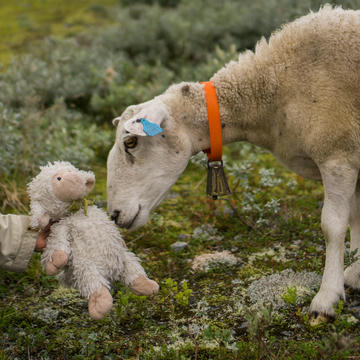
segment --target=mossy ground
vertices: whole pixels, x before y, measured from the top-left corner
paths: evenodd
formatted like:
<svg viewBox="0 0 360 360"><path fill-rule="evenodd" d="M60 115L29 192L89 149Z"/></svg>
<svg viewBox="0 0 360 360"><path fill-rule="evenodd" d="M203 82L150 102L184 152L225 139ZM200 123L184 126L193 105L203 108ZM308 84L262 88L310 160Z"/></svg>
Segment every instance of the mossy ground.
<svg viewBox="0 0 360 360"><path fill-rule="evenodd" d="M113 284L114 308L102 321L94 321L88 316L86 300L81 298L76 291L60 288L55 278L46 276L41 269L39 255L35 253L25 273L17 274L0 270L0 359L300 359L358 359L360 351L360 293L347 290L347 303L338 305L336 319L316 327L310 327L307 311L312 297L307 295L298 302L299 295L291 287L282 297L286 304L276 311L269 305L254 307L246 289L255 281L267 275L289 269L298 272L311 272L322 273L325 258L324 241L320 227L322 188L320 184L297 176L281 167L270 154L251 146L237 144L226 149L226 165L233 194L227 199L214 201L205 196L206 169L191 163L172 189L168 197L153 214L147 226L133 233L121 231L128 245L142 260L147 273L161 284L159 293L151 298L135 296L119 283ZM1 52L2 60L9 59L10 54L22 51L25 41L44 36L49 29L54 35L68 35L63 26L66 18L76 16L78 9L88 9L92 1L61 1L62 7L53 7L54 1L32 1L32 8L41 10L25 17L3 0L1 16L9 19L14 33ZM235 266L214 266L208 272L191 271L191 260L200 253L228 250L240 260ZM7 189L8 195L1 211L24 213L28 208L25 186L27 179L18 178ZM92 164L98 180L92 197L100 203L106 201L106 166L104 158ZM101 16L91 20L79 14L79 24L106 23ZM179 253L169 247L179 239L188 243L188 247ZM193 233L205 224L212 225L198 237ZM25 2L15 1L16 6L23 8ZM46 25L49 19L57 25ZM68 6L74 10L62 12Z"/></svg>
<svg viewBox="0 0 360 360"><path fill-rule="evenodd" d="M322 197L321 186L317 183L300 178L284 169L268 154L253 148L256 155L256 163L249 173L254 182L251 186L262 188L252 210L243 211L244 190L239 184L234 195L227 200L212 201L205 194L205 169L191 164L173 188L171 194L154 213L148 225L133 233L123 232L127 244L142 260L149 275L161 284L160 292L152 298L139 297L132 294L119 283L113 284L114 308L102 321L95 322L87 315L87 303L75 291L59 288L57 281L43 273L40 266L39 255L35 254L26 272L21 274L0 272L0 304L1 356L5 358L96 359L196 359L356 359L360 348L359 320L360 316L360 293L348 291L346 303L338 306L336 320L314 328L310 327L307 311L311 298L309 295L299 306L291 293L280 311L270 311L269 307L254 309L245 289L255 280L272 273L285 270L322 272L324 261L324 243L319 224ZM215 266L207 272L193 272L190 262L197 254L228 250L240 259L236 266ZM258 215L255 204L260 206L270 198L280 200L280 209L276 216L267 213L269 224L254 221ZM98 181L93 196L96 200L105 200L105 164L95 164L95 169ZM281 180L274 186L261 187L260 168L275 168L274 178ZM194 230L205 224L210 224L217 232L208 236L193 236ZM184 251L177 252L169 248L179 237L190 244ZM228 151L228 159L237 151ZM275 249L275 253L265 251L267 249Z"/></svg>

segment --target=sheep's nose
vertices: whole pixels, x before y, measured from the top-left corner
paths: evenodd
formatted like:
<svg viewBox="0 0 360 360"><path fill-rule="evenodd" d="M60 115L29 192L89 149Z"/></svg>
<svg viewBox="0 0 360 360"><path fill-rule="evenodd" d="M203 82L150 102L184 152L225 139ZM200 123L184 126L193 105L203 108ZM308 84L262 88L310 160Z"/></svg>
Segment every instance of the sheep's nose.
<svg viewBox="0 0 360 360"><path fill-rule="evenodd" d="M111 215L110 217L112 221L115 221L113 222L117 223L119 215L120 215L120 211L118 210L114 210Z"/></svg>

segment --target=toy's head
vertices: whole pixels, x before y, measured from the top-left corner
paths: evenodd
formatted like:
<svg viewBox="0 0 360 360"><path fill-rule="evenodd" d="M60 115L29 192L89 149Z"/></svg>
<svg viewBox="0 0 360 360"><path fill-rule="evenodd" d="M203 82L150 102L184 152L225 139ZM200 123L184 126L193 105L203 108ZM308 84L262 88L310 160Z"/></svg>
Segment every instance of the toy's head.
<svg viewBox="0 0 360 360"><path fill-rule="evenodd" d="M42 167L40 172L28 185L28 189L31 201L32 226L43 228L49 223L50 219L57 220L64 216L72 201L81 199L93 189L95 182L95 177L93 173L79 170L71 164L67 162L54 162Z"/></svg>

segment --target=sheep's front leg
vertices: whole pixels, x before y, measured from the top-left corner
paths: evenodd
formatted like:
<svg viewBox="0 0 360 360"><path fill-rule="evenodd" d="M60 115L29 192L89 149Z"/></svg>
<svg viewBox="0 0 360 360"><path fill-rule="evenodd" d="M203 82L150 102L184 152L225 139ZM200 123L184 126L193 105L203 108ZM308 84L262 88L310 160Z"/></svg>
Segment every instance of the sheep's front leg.
<svg viewBox="0 0 360 360"><path fill-rule="evenodd" d="M360 256L360 184L358 181L357 185L356 192L353 197L351 202L350 219L350 234L351 236L350 251L354 251L357 250L356 256ZM346 269L344 274L345 280L345 284L350 287L354 289L360 289L360 259L352 264Z"/></svg>
<svg viewBox="0 0 360 360"><path fill-rule="evenodd" d="M344 242L347 229L349 223L351 200L354 194L358 174L358 170L345 163L344 161L336 161L332 160L324 164L320 167L324 188L324 205L321 217L321 225L326 241L326 256L325 267L320 290L312 301L310 308L313 318L317 318L318 315L327 316L335 316L334 307L338 302L340 298L345 300L344 285Z"/></svg>
<svg viewBox="0 0 360 360"><path fill-rule="evenodd" d="M45 271L48 275L55 275L60 272L63 267L67 264L71 252L70 245L70 234L66 225L57 223L51 227L51 232L49 236L47 241L47 245L43 253L42 258L42 264Z"/></svg>

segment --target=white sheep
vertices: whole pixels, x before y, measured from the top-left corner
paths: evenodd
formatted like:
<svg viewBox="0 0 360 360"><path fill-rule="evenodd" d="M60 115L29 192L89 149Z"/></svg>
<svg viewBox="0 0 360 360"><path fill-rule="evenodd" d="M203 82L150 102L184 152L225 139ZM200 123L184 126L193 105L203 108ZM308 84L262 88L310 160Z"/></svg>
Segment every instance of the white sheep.
<svg viewBox="0 0 360 360"><path fill-rule="evenodd" d="M321 222L327 245L325 269L320 289L311 304L312 315L334 315L333 306L341 299L345 299L344 283L356 289L360 289L360 262L355 263L344 271L344 238L349 224L351 229L351 250L360 249L360 186L358 182L360 161L360 11L345 10L327 5L318 12L309 14L285 26L271 36L268 42L263 38L257 45L255 52L247 51L240 55L238 61L232 61L214 75L211 79L216 89L221 115L223 143L246 141L268 149L287 167L306 178L322 180L325 194ZM191 156L209 147L209 127L203 86L199 83L181 83L172 86L163 94L148 102L130 107L113 122L117 125L116 142L108 156L108 186L109 210L117 224L133 229L145 224L151 210L157 206L185 168ZM155 136L146 136L141 122L135 120L144 118L162 127L163 134Z"/></svg>
<svg viewBox="0 0 360 360"><path fill-rule="evenodd" d="M95 177L93 173L78 170L68 162L55 162L41 168L40 173L29 183L28 188L31 201L32 227L45 228L52 221L51 232L48 238L47 245L42 255L42 264L47 274L52 275L59 273L58 277L61 283L66 286L71 286L78 290L80 294L88 299L89 314L95 319L100 319L112 308L112 297L109 291L110 283L115 280L121 280L135 293L139 295L149 295L158 291L158 286L156 282L147 278L146 274L135 255L127 250L126 246L115 224L109 220L106 213L95 206L81 207L74 212L71 211L71 204L84 198L86 194L93 189L95 182Z"/></svg>

